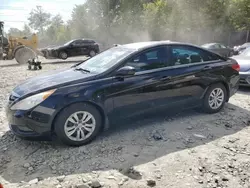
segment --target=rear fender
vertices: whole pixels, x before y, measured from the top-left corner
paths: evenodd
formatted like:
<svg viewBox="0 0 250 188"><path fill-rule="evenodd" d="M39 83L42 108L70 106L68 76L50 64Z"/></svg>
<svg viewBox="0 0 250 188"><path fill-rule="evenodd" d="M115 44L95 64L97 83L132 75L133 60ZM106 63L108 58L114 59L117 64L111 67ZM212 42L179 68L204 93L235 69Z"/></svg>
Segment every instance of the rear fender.
<svg viewBox="0 0 250 188"><path fill-rule="evenodd" d="M229 85L224 81L217 81L212 83L208 86L207 87L204 91L204 93L203 93L201 98L203 99L204 98L206 93L207 93L207 91L212 85L220 83L224 85L226 89L226 93L227 91L226 96L227 94L226 98L226 102L230 101L229 100L230 94Z"/></svg>

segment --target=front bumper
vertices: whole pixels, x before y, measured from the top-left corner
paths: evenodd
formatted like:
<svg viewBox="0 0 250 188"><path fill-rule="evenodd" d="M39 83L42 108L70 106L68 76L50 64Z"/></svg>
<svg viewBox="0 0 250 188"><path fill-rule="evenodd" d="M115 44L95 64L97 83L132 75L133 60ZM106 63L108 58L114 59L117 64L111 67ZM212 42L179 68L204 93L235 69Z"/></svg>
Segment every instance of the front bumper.
<svg viewBox="0 0 250 188"><path fill-rule="evenodd" d="M240 85L243 86L250 86L250 72L245 72L247 73L243 72L240 72Z"/></svg>
<svg viewBox="0 0 250 188"><path fill-rule="evenodd" d="M58 58L58 52L55 50L44 50L40 51L42 52L45 58L49 59L54 58Z"/></svg>
<svg viewBox="0 0 250 188"><path fill-rule="evenodd" d="M9 124L10 130L16 135L20 137L27 138L48 137L51 135L51 116L47 114L42 113L32 110L34 111L22 111L20 110L14 111L6 107L6 113Z"/></svg>

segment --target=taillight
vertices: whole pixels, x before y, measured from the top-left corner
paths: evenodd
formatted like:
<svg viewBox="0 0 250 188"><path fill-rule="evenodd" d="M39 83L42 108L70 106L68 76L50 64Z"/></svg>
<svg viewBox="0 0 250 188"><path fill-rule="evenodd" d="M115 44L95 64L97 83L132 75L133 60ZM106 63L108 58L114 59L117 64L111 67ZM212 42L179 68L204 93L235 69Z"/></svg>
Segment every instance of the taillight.
<svg viewBox="0 0 250 188"><path fill-rule="evenodd" d="M233 64L232 67L233 69L239 72L240 70L240 66L237 62L236 64Z"/></svg>

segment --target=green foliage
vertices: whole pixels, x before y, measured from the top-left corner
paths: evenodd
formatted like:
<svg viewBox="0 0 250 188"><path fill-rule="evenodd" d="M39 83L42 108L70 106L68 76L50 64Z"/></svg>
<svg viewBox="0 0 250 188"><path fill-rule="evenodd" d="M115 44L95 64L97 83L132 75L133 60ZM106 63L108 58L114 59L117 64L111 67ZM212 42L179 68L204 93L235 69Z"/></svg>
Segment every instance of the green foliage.
<svg viewBox="0 0 250 188"><path fill-rule="evenodd" d="M83 4L75 6L72 12L72 18L66 23L64 23L61 16L57 15L53 17L39 6L31 11L29 19L29 25L33 29L38 31L40 43L42 45L60 44L75 38L92 38L102 43L109 45L115 43L124 43L136 41L155 40L177 40L190 42L199 44L213 40L226 40L227 34L232 31L250 29L250 0L136 0L88 0ZM10 32L17 35L25 33L30 33L29 27L25 26L24 32L11 28Z"/></svg>
<svg viewBox="0 0 250 188"><path fill-rule="evenodd" d="M41 6L38 6L30 12L30 17L28 18L30 27L41 32L43 32L44 28L49 25L50 21L51 15L50 13L45 12Z"/></svg>
<svg viewBox="0 0 250 188"><path fill-rule="evenodd" d="M230 9L230 18L235 28L240 30L245 29L250 30L250 0L231 0Z"/></svg>

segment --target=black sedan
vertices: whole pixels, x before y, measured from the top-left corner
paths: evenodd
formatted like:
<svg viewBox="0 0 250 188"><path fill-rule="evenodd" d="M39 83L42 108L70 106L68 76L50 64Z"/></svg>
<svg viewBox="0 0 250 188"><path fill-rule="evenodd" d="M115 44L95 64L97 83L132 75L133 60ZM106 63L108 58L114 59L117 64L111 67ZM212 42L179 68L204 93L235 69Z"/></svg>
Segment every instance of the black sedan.
<svg viewBox="0 0 250 188"><path fill-rule="evenodd" d="M116 121L149 111L160 110L164 110L175 107L179 109L197 107L201 107L206 113L215 113L221 110L230 97L235 94L238 88L239 78L239 65L232 59L226 59L216 54L193 45L162 41L157 42L146 42L121 45L109 49L91 58L68 69L61 70L44 75L32 78L15 87L9 98L9 102L7 108L7 115L11 130L17 135L21 137L35 137L43 135L54 134L64 143L70 145L81 145L86 144L95 138L102 129L107 126L111 119Z"/></svg>
<svg viewBox="0 0 250 188"><path fill-rule="evenodd" d="M72 40L68 42L61 46L57 46L49 48L42 49L41 51L43 54L45 58L59 58L64 60L68 58L69 57L79 56L84 55L92 57L96 55L96 54L100 52L99 45L98 43L91 39L75 39L77 40Z"/></svg>
<svg viewBox="0 0 250 188"><path fill-rule="evenodd" d="M220 55L225 57L229 57L233 55L234 53L233 49L225 46L225 45L218 43L210 43L202 45L202 47L207 49Z"/></svg>

